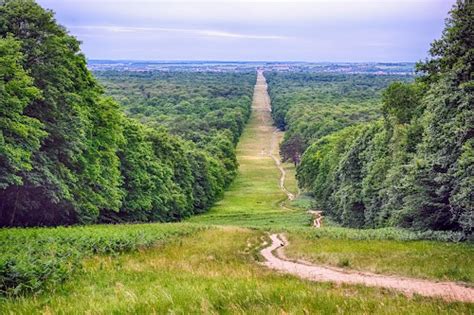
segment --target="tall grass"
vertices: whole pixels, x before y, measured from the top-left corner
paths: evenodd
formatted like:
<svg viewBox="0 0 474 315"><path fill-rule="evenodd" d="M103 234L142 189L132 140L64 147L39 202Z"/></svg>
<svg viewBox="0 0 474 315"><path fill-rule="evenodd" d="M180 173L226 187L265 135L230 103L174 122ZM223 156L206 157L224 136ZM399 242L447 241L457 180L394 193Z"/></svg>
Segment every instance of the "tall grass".
<svg viewBox="0 0 474 315"><path fill-rule="evenodd" d="M55 292L12 299L0 299L0 314L199 314L471 314L474 306L464 303L448 303L442 300L416 296L409 298L395 291L351 285L337 285L300 280L296 277L275 272L255 263L253 249L262 242L263 231L223 227L202 231L163 246L143 251L136 251L113 257L102 255L86 259L83 272L79 273Z"/></svg>
<svg viewBox="0 0 474 315"><path fill-rule="evenodd" d="M178 224L142 224L130 225L104 225L50 228L32 228L26 229L18 228L0 229L0 295L14 296L29 293L37 293L47 289L52 289L69 278L76 271L81 268L83 258L93 255L100 254L112 255L151 246L159 242L166 242L174 238L192 233L203 227Z"/></svg>
<svg viewBox="0 0 474 315"><path fill-rule="evenodd" d="M334 226L326 226L319 229L312 228L310 229L293 227L285 230L298 231L306 236L306 238L315 240L321 238L356 240L384 240L407 241L413 241L424 240L446 242L460 242L465 240L463 234L459 232L445 231L433 231L429 230L425 231L415 231L406 229L390 227L391 228L367 229L357 229Z"/></svg>

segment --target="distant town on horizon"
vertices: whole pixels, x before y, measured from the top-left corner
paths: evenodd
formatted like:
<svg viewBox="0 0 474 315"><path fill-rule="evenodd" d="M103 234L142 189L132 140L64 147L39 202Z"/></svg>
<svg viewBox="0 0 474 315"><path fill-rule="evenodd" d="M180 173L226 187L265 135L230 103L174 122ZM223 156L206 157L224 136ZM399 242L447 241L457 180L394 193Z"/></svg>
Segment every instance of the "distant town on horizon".
<svg viewBox="0 0 474 315"><path fill-rule="evenodd" d="M231 71L240 72L254 71L257 68L262 68L267 71L288 72L298 72L302 71L335 73L389 75L387 74L400 75L414 75L416 62L316 62L294 61L223 61L201 60L203 61L183 60L171 61L165 60L104 60L88 59L88 67L93 71L135 71L139 72L144 71L174 71L176 70L194 72L200 72L204 71L213 72Z"/></svg>

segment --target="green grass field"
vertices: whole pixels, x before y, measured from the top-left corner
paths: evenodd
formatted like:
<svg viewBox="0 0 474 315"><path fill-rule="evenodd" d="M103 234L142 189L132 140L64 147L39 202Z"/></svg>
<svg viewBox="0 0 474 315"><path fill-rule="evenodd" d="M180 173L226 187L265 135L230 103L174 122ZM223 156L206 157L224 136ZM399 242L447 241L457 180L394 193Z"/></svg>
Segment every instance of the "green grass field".
<svg viewBox="0 0 474 315"><path fill-rule="evenodd" d="M85 313L100 314L187 314L192 313L215 314L229 313L234 314L299 314L366 313L397 314L468 313L472 310L468 304L446 303L440 300L417 297L408 299L402 295L384 290L355 286L335 285L305 281L268 270L255 262L256 249L264 233L260 231L231 227L205 230L170 242L151 249L113 256L101 255L86 260L82 271L52 293L2 301L0 313L42 314L81 314Z"/></svg>
<svg viewBox="0 0 474 315"><path fill-rule="evenodd" d="M443 300L416 296L410 298L390 290L360 286L310 282L269 270L260 264L258 252L267 231L286 232L291 243L287 256L305 259L325 264L385 273L435 279L449 279L473 283L474 246L463 244L416 240L417 235L411 232L391 229L362 231L326 226L318 230L310 227L310 217L304 212L309 202L305 198L280 206L287 196L278 187L279 173L272 159L261 151L269 146L272 131L270 117L255 109L238 146L239 175L221 200L210 212L191 218L185 223L155 224L128 226L91 226L84 235L87 254L81 256L81 267L75 269L66 280L36 293L0 298L0 314L185 314L192 313L215 314L328 314L339 313L362 314L469 314L474 312L474 305L464 303L448 303ZM91 249L94 230L100 231L98 244L108 244L108 236L123 233L129 228L135 229L134 236L154 233L156 240L149 236L143 244L138 241L122 250L115 244L110 251ZM53 229L36 229L24 238L14 236L24 233L21 229L1 230L1 251L9 246L8 236L14 238L18 248L37 237L59 243ZM285 165L289 178L288 189L296 190L292 165ZM64 229L61 235L79 235L82 227ZM137 229L144 233L136 234Z"/></svg>

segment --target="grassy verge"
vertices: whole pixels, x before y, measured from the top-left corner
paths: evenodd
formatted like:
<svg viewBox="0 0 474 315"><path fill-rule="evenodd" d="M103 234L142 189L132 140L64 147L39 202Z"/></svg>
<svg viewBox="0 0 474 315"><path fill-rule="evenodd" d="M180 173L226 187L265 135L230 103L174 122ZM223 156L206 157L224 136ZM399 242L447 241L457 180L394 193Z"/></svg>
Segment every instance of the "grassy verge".
<svg viewBox="0 0 474 315"><path fill-rule="evenodd" d="M469 244L426 241L407 241L383 239L383 232L379 233L382 239L354 239L330 237L329 233L322 237L318 237L313 231L292 231L288 233L290 245L286 252L289 257L302 259L320 264L329 265L386 274L392 274L431 279L461 281L474 284L474 267L472 263L474 259L474 246Z"/></svg>
<svg viewBox="0 0 474 315"><path fill-rule="evenodd" d="M168 313L179 314L195 313L214 314L246 314L352 313L406 314L411 313L470 313L470 305L458 303L446 303L440 300L417 297L409 299L395 292L356 286L334 285L326 283L315 283L276 273L255 263L255 245L261 242L262 232L230 227L202 231L149 250L123 254L114 257L96 256L86 261L83 271L57 290L54 295L40 295L35 298L23 298L0 301L0 313L14 312L20 314L61 313L68 314L82 313L105 314L115 313L142 314Z"/></svg>

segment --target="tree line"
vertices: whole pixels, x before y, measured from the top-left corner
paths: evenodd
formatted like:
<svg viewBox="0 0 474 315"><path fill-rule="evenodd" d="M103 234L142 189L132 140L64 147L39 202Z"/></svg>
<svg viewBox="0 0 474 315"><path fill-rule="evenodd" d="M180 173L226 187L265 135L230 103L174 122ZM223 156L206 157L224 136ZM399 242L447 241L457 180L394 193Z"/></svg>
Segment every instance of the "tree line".
<svg viewBox="0 0 474 315"><path fill-rule="evenodd" d="M106 95L103 87L88 70L85 57L80 50L80 43L55 21L53 13L42 8L32 0L6 0L0 4L0 226L52 225L102 222L143 221L162 221L177 220L206 210L217 200L235 175L237 166L234 147L250 111L253 75L243 75L241 80L236 77L218 83L211 79L209 90L214 90L221 96L218 102L211 101L214 95L199 91L201 87L195 84L195 92L201 96L199 103L193 98L184 104L186 96L183 92L193 84L180 88L167 100L172 104L157 111L152 123L143 123L124 114L122 109L112 97ZM207 124L193 129L177 107L187 107L190 111L197 110L193 106L200 107L199 114ZM147 106L143 101L138 106L128 104L124 107L134 116L132 107ZM223 103L227 107L222 114L216 107ZM162 105L158 101L152 112ZM191 81L198 82L200 78L194 77Z"/></svg>
<svg viewBox="0 0 474 315"><path fill-rule="evenodd" d="M310 140L297 170L299 185L313 194L317 205L329 216L345 226L364 228L398 226L422 230L443 230L462 231L466 237L472 235L474 224L474 84L472 72L474 63L473 44L474 5L468 1L457 1L451 12L441 39L434 41L430 50L430 58L417 64L418 77L412 82L393 82L381 94L380 118L364 123L355 124ZM292 120L287 114L284 121L291 126Z"/></svg>

